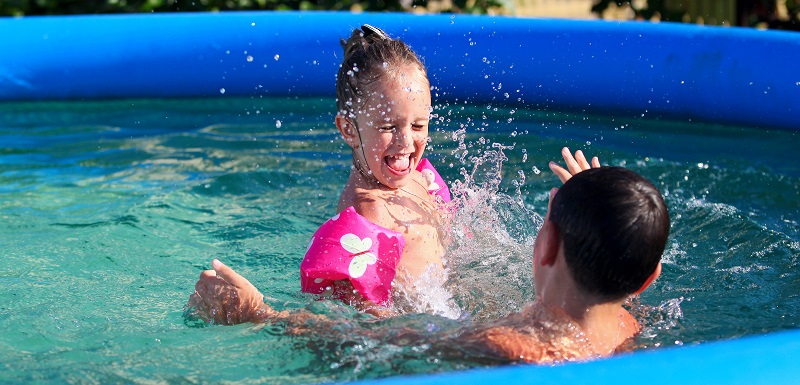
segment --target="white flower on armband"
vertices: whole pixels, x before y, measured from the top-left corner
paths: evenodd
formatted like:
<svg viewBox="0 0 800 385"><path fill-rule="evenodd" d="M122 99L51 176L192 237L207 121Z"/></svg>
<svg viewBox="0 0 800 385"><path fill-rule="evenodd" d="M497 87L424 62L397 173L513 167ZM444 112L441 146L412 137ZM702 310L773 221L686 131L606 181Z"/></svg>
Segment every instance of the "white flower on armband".
<svg viewBox="0 0 800 385"><path fill-rule="evenodd" d="M350 276L353 278L360 278L365 272L368 265L376 264L377 257L368 251L372 245L372 238L367 238L361 239L356 234L348 233L341 237L340 242L342 247L348 252L353 254L353 258L350 263L348 271Z"/></svg>
<svg viewBox="0 0 800 385"><path fill-rule="evenodd" d="M437 191L441 188L435 181L435 177L433 171L432 171L428 169L425 169L420 172L426 181L428 185L427 188L428 191Z"/></svg>

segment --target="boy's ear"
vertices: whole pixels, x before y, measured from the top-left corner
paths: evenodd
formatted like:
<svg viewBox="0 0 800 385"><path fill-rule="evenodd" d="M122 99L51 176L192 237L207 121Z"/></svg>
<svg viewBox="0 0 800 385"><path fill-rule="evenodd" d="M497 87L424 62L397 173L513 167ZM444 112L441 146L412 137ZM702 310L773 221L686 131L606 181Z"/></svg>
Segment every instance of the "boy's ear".
<svg viewBox="0 0 800 385"><path fill-rule="evenodd" d="M358 135L356 131L357 128L353 125L351 121L340 114L337 114L335 118L335 123L338 129L345 140L351 148L356 148L358 143Z"/></svg>
<svg viewBox="0 0 800 385"><path fill-rule="evenodd" d="M537 256L538 264L542 266L552 266L555 262L561 246L560 230L556 225L548 220L546 220L542 227L538 236L539 238L536 244L537 248L536 252Z"/></svg>
<svg viewBox="0 0 800 385"><path fill-rule="evenodd" d="M634 294L635 295L641 294L648 287L657 279L661 272L662 268L661 262L659 262L656 268L653 272L648 278L645 282Z"/></svg>
<svg viewBox="0 0 800 385"><path fill-rule="evenodd" d="M551 189L548 204L548 210L545 216L544 222L537 237L537 241L535 243L538 262L541 265L550 265L554 264L561 245L560 229L553 223L549 220L552 201L558 190L557 188Z"/></svg>

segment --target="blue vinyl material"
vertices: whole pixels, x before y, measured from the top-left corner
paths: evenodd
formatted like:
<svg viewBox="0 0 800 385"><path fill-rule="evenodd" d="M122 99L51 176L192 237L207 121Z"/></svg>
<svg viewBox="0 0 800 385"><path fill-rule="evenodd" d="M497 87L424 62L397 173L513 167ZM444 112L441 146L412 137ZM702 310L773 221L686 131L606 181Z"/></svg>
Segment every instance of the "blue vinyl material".
<svg viewBox="0 0 800 385"><path fill-rule="evenodd" d="M490 103L539 109L543 108L657 118L682 119L770 128L799 129L800 77L793 64L800 63L800 37L797 33L663 23L616 22L443 15L367 14L312 12L233 12L207 13L4 18L0 22L0 100L93 99L155 97L204 97L226 95L333 96L336 69L342 59L338 40L363 23L371 23L408 42L425 60L438 102Z"/></svg>

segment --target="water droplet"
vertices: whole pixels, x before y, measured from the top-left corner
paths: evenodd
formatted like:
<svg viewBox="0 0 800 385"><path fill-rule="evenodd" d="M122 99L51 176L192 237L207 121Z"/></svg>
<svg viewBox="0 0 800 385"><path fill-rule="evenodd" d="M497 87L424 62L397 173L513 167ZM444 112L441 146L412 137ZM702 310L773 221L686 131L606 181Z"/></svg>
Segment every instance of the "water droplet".
<svg viewBox="0 0 800 385"><path fill-rule="evenodd" d="M221 93L219 94L225 94L226 91L225 88L220 88L219 92Z"/></svg>
<svg viewBox="0 0 800 385"><path fill-rule="evenodd" d="M281 128L282 124L283 123L279 120L276 120L275 126L277 127L275 128Z"/></svg>
<svg viewBox="0 0 800 385"><path fill-rule="evenodd" d="M249 54L246 58L247 62L251 62L253 61L253 57L250 55Z"/></svg>
<svg viewBox="0 0 800 385"><path fill-rule="evenodd" d="M279 60L280 56L281 55L277 54L274 56L274 60L277 61Z"/></svg>

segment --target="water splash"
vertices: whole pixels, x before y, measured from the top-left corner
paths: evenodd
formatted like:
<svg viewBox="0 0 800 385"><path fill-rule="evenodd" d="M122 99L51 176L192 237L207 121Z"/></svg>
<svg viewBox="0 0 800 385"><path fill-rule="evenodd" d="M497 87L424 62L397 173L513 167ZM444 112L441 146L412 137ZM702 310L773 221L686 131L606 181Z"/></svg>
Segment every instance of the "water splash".
<svg viewBox="0 0 800 385"><path fill-rule="evenodd" d="M496 319L509 313L521 310L532 298L532 246L535 235L542 223L542 218L524 205L518 185L512 196L500 191L500 185L503 180L502 166L508 159L503 151L514 147L492 142L483 152L470 158L471 169L461 168L462 179L452 183L451 192L454 198L449 207L452 214L447 229L448 244L444 260L449 271L448 288L461 308L478 320ZM454 135L463 142L464 136Z"/></svg>

